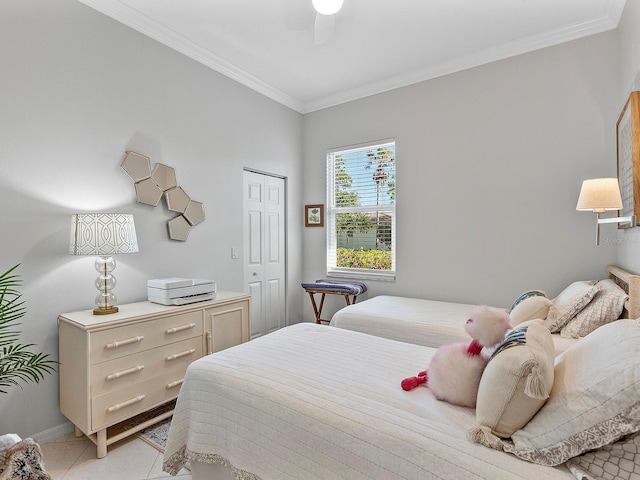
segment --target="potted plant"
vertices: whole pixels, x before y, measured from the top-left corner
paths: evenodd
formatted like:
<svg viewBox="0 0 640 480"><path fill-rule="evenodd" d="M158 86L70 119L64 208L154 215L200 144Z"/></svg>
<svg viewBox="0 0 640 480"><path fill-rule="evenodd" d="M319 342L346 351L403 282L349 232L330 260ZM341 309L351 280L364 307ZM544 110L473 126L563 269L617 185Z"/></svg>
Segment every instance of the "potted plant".
<svg viewBox="0 0 640 480"><path fill-rule="evenodd" d="M11 268L0 276L0 393L7 393L8 387L30 382L38 383L44 379L45 375L54 373L57 362L50 359L48 354L40 353L33 353L29 350L35 344L22 344L18 343L21 331L16 330L19 321L27 312L17 287L21 286L21 280L14 272L20 264Z"/></svg>

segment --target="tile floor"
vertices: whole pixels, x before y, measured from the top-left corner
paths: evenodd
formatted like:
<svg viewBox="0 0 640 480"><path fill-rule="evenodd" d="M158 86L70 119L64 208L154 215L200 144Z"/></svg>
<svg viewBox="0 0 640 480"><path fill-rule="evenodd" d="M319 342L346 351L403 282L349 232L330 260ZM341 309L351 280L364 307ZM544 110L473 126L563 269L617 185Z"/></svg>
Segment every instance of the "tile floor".
<svg viewBox="0 0 640 480"><path fill-rule="evenodd" d="M96 459L96 446L85 437L76 438L72 432L51 442L40 445L43 452L44 464L47 472L52 476L53 480L131 480L164 479L191 480L190 472L183 469L177 476L173 477L162 471L162 464L163 454L149 444L135 436L130 437L109 446L107 456L102 459Z"/></svg>

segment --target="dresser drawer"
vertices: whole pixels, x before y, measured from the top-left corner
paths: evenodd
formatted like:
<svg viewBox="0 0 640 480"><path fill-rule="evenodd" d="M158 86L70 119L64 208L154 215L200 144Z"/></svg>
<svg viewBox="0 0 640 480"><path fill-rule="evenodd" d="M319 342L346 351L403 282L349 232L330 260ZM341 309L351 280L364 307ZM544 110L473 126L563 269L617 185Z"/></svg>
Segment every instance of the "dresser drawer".
<svg viewBox="0 0 640 480"><path fill-rule="evenodd" d="M116 391L103 394L92 399L92 430L98 430L144 412L156 406L171 400L177 398L184 373L163 372L163 374Z"/></svg>
<svg viewBox="0 0 640 480"><path fill-rule="evenodd" d="M201 310L132 324L90 333L90 363L95 364L150 349L170 343L197 336L202 336L203 330L203 315Z"/></svg>
<svg viewBox="0 0 640 480"><path fill-rule="evenodd" d="M153 378L166 371L181 376L190 362L202 357L202 337L195 337L190 339L184 340L134 354L93 365L91 367L91 395L95 396L123 388Z"/></svg>

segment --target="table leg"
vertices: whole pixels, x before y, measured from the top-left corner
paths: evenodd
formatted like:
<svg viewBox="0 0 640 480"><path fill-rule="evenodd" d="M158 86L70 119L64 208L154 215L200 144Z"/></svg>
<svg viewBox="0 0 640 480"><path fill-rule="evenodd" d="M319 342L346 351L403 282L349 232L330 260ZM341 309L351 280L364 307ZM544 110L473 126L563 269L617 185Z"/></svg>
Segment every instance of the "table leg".
<svg viewBox="0 0 640 480"><path fill-rule="evenodd" d="M308 292L310 297L315 316L316 322L318 325L320 322L320 313L318 310L315 300L314 295L312 292Z"/></svg>
<svg viewBox="0 0 640 480"><path fill-rule="evenodd" d="M323 320L321 317L321 313L322 311L325 298L325 293L322 293L319 309L318 310L317 323L321 323Z"/></svg>
<svg viewBox="0 0 640 480"><path fill-rule="evenodd" d="M104 458L107 454L107 429L105 428L97 431L97 458Z"/></svg>
<svg viewBox="0 0 640 480"><path fill-rule="evenodd" d="M329 323L331 320L322 319L321 315L325 299L326 293L318 291L317 290L312 292L307 290L311 301L315 316L316 323L320 325L323 321ZM357 295L355 294L351 296L349 294L337 292L330 292L331 294L342 295L345 300L346 305L348 306L356 303ZM315 297L315 293L320 293L321 297L319 305L316 302Z"/></svg>

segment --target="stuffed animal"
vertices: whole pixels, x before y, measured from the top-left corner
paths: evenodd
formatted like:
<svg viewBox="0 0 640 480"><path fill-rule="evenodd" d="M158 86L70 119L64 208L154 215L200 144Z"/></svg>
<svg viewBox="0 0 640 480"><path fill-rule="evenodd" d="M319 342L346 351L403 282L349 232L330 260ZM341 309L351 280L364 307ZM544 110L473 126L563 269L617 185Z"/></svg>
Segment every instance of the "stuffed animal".
<svg viewBox="0 0 640 480"><path fill-rule="evenodd" d="M433 391L436 398L453 404L471 408L475 408L478 389L481 377L489 358L481 354L483 347L492 347L498 345L504 338L507 331L511 328L509 315L503 310L486 306L480 306L473 309L463 328L473 339L468 345L461 343L451 344L440 347L434 355L427 371L420 372L417 376L404 379L401 383L403 390L410 390L421 384L425 384Z"/></svg>

